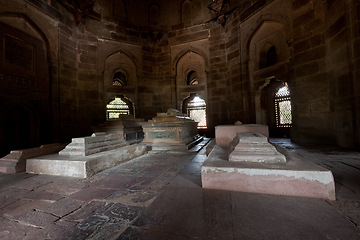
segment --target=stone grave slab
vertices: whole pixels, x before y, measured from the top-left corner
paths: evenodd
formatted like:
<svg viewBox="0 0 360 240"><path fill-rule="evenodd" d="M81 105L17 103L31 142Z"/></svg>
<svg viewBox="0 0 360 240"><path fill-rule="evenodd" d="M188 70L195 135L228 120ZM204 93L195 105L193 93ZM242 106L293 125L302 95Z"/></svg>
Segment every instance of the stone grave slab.
<svg viewBox="0 0 360 240"><path fill-rule="evenodd" d="M96 133L101 132L105 132L106 134L110 134L117 135L121 137L131 144L135 143L139 143L143 140L144 136L144 134L141 123L146 121L144 119L140 118L134 118L134 116L130 115L120 115L118 119L110 119L106 122L92 128L95 134Z"/></svg>
<svg viewBox="0 0 360 240"><path fill-rule="evenodd" d="M42 145L39 147L25 149L17 150L13 150L7 155L0 159L0 172L5 173L12 173L25 172L26 170L26 161L27 159L50 154L56 153L63 149L63 148L67 145L58 143L53 143L55 144L50 144Z"/></svg>
<svg viewBox="0 0 360 240"><path fill-rule="evenodd" d="M130 145L125 140L118 136L101 134L93 134L93 137L76 138L72 139L72 142L62 151L57 154L43 156L36 158L27 159L26 173L54 175L84 178L89 177L96 173L112 167L124 162L145 154L147 151L147 146L144 144L136 144Z"/></svg>
<svg viewBox="0 0 360 240"><path fill-rule="evenodd" d="M238 133L234 139L229 145L230 150L231 152L229 156L229 161L236 161L255 162L278 163L286 163L286 157L282 154L278 152L274 146L267 141L267 137L262 135L258 133L250 133L246 132L244 133Z"/></svg>
<svg viewBox="0 0 360 240"><path fill-rule="evenodd" d="M236 136L237 133L244 132L255 132L265 136L269 139L269 132L268 127L267 125L255 124L242 124L238 125L219 125L215 127L215 134L216 144L219 145L226 145L230 143Z"/></svg>
<svg viewBox="0 0 360 240"><path fill-rule="evenodd" d="M187 150L202 141L202 137L197 133L197 122L188 117L177 110L173 109L169 109L166 113L157 113L157 116L147 122L142 123L144 134L145 132L145 137L142 143L150 145L153 148L151 149L157 151L182 150Z"/></svg>
<svg viewBox="0 0 360 240"><path fill-rule="evenodd" d="M283 148L276 146L276 150L286 157L286 161L279 162L253 161L247 161L229 160L229 154L231 147L228 145L215 145L215 146L202 166L201 170L202 188L258 193L319 198L325 199L335 200L335 184L332 172Z"/></svg>

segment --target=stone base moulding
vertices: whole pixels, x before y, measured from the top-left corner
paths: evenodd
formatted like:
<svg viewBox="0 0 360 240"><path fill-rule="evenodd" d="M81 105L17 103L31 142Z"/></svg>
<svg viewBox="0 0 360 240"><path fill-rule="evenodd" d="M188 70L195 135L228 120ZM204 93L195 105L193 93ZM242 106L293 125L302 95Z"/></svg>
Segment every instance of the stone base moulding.
<svg viewBox="0 0 360 240"><path fill-rule="evenodd" d="M27 159L26 173L52 175L73 177L82 178L86 178L92 176L92 175L137 157L141 156L147 152L147 146L144 144L135 144L126 146L116 149L98 153L87 156L75 156L54 154L37 158Z"/></svg>
<svg viewBox="0 0 360 240"><path fill-rule="evenodd" d="M276 146L277 150L282 154L286 156L287 160L286 164L280 164L274 163L270 164L257 162L242 162L228 161L228 146L224 145L222 146L216 145L206 161L204 163L201 168L202 188L213 189L270 194L319 198L332 200L336 200L335 195L335 185L332 172L314 163L300 157L283 148Z"/></svg>

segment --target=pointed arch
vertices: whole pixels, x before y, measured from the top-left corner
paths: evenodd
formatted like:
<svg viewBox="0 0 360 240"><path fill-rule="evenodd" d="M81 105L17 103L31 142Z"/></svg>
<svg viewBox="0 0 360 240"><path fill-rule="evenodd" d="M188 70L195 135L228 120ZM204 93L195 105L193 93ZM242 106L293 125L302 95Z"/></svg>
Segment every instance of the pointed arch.
<svg viewBox="0 0 360 240"><path fill-rule="evenodd" d="M161 10L160 6L157 2L153 2L149 5L148 10L148 24L151 25L155 26L160 25L161 21Z"/></svg>
<svg viewBox="0 0 360 240"><path fill-rule="evenodd" d="M191 46L187 46L187 47L180 51L174 58L172 62L172 71L175 76L177 66L180 59L186 54L188 54L192 52L199 55L203 58L205 68L205 72L209 70L209 62L206 52L198 48Z"/></svg>
<svg viewBox="0 0 360 240"><path fill-rule="evenodd" d="M180 19L182 23L190 21L193 19L193 4L191 0L184 0L181 5L181 15L180 13L181 18L182 19Z"/></svg>

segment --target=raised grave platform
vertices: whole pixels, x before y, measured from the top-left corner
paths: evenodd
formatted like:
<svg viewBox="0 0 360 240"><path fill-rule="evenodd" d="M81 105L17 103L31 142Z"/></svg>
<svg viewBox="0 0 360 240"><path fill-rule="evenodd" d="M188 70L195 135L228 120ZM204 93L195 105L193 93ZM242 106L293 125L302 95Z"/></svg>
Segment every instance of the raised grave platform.
<svg viewBox="0 0 360 240"><path fill-rule="evenodd" d="M202 141L202 137L197 133L197 122L188 117L177 110L173 109L169 109L166 113L158 113L157 116L147 122L142 123L144 134L145 132L145 137L142 143L150 145L152 148L152 150L159 151L183 150L187 150Z"/></svg>
<svg viewBox="0 0 360 240"><path fill-rule="evenodd" d="M120 115L118 119L110 119L106 122L94 127L91 127L95 134L96 133L100 132L104 132L107 134L111 134L119 136L126 140L129 144L137 143L141 142L144 138L144 134L141 123L146 121L143 120L145 119L137 118L132 117L134 116L128 115Z"/></svg>
<svg viewBox="0 0 360 240"><path fill-rule="evenodd" d="M216 144L219 145L226 145L228 144L235 138L237 133L244 132L254 132L258 133L267 137L268 140L269 136L269 132L268 127L267 125L255 124L242 124L238 125L219 125L215 127L215 134Z"/></svg>
<svg viewBox="0 0 360 240"><path fill-rule="evenodd" d="M332 172L312 162L302 158L281 147L275 146L278 152L286 157L286 162L282 161L277 162L253 161L247 161L248 156L242 159L240 157L235 161L229 161L229 152L231 152L229 145L216 145L201 168L202 188L247 192L307 197L311 197L335 200L335 185Z"/></svg>
<svg viewBox="0 0 360 240"><path fill-rule="evenodd" d="M26 170L26 163L27 159L51 154L56 153L63 149L66 145L65 144L53 143L55 144L50 144L42 145L39 147L25 149L17 150L13 150L7 155L0 159L0 172L3 173L14 173L25 172Z"/></svg>
<svg viewBox="0 0 360 240"><path fill-rule="evenodd" d="M286 157L278 152L275 147L268 142L266 137L258 133L253 133L255 132L249 133L246 132L242 133L237 133L237 135L234 139L229 145L230 150L229 161L237 161L254 162L277 163L286 163Z"/></svg>
<svg viewBox="0 0 360 240"><path fill-rule="evenodd" d="M91 176L96 173L100 172L124 162L140 156L147 152L147 146L144 144L136 144L130 145L123 139L118 136L111 135L107 135L103 134L95 134L91 137L77 138L72 139L72 142L62 151L60 153L33 158L27 160L26 171L27 173L52 175L86 178Z"/></svg>

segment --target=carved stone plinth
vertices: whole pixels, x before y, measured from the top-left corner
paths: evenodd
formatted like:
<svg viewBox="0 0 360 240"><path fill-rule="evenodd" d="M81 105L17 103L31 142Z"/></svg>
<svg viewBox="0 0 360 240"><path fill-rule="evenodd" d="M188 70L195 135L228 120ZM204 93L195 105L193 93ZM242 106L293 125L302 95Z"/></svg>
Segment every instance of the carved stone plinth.
<svg viewBox="0 0 360 240"><path fill-rule="evenodd" d="M200 141L203 139L201 138L197 132L197 123L185 115L181 113L178 110L170 109L165 113L158 113L157 116L147 122L142 123L143 129L145 136L143 143L147 144L152 146L152 150L186 150L190 148Z"/></svg>

